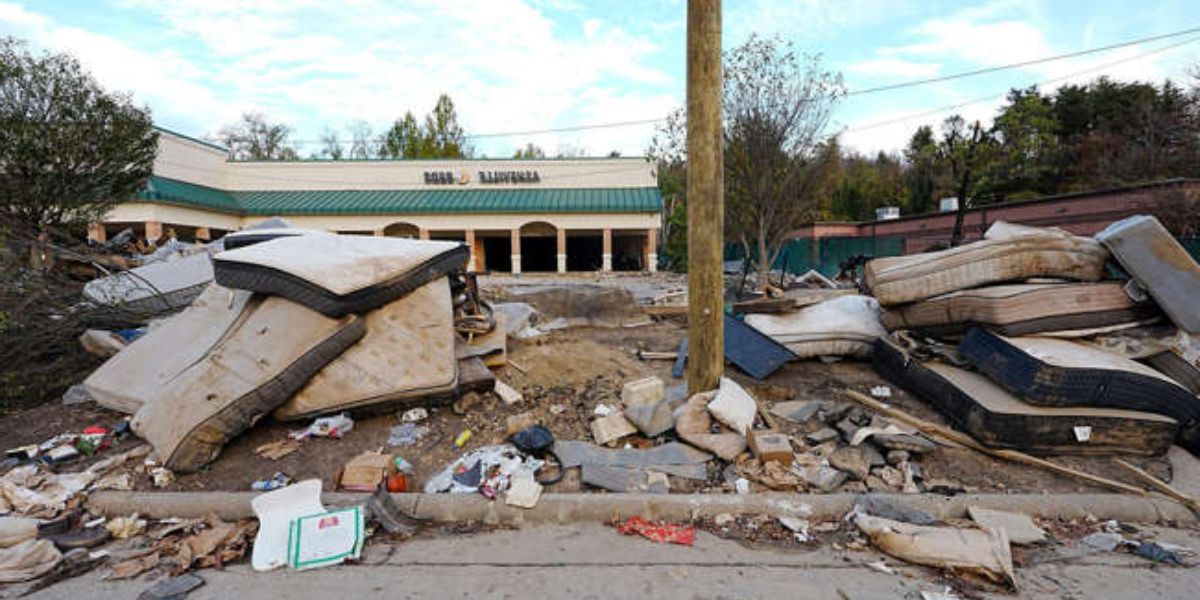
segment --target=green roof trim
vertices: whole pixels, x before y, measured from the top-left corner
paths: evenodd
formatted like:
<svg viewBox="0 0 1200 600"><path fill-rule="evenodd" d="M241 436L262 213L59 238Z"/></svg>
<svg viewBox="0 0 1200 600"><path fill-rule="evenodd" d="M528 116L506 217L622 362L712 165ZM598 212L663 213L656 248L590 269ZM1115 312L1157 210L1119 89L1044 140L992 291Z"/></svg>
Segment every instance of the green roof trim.
<svg viewBox="0 0 1200 600"><path fill-rule="evenodd" d="M243 215L309 215L419 213L602 213L660 212L664 203L657 187L576 189L521 188L382 190L348 190L226 191L152 175L146 187L135 196L136 200L166 203Z"/></svg>

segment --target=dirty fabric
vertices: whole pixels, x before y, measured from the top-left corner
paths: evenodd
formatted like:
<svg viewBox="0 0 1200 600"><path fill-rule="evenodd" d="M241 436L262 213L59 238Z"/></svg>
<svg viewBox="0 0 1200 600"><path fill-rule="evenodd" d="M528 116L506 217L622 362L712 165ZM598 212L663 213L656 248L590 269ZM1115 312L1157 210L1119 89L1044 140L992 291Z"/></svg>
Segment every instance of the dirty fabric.
<svg viewBox="0 0 1200 600"><path fill-rule="evenodd" d="M711 452L724 460L732 461L747 448L747 440L742 436L734 432L711 433L713 421L707 405L716 395L716 391L697 394L677 409L674 414L676 431L681 439L697 447Z"/></svg>
<svg viewBox="0 0 1200 600"><path fill-rule="evenodd" d="M853 519L859 529L870 537L872 544L885 553L911 563L977 574L993 581L1015 587L1015 578L1008 539L1003 531L992 529L965 529L961 528L920 526L859 513Z"/></svg>
<svg viewBox="0 0 1200 600"><path fill-rule="evenodd" d="M652 541L660 543L670 543L691 546L695 540L695 527L688 525L682 525L665 523L661 524L648 521L640 517L635 516L628 519L618 526L618 531L624 535L640 535Z"/></svg>

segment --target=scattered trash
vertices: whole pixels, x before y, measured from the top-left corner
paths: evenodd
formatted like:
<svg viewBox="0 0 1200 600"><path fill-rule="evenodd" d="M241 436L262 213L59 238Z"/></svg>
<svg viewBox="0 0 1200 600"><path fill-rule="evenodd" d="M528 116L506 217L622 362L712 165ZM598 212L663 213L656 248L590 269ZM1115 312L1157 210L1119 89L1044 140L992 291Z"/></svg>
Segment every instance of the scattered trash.
<svg viewBox="0 0 1200 600"><path fill-rule="evenodd" d="M175 480L175 475L171 470L161 466L153 468L150 473L154 486L158 488L166 487L172 484Z"/></svg>
<svg viewBox="0 0 1200 600"><path fill-rule="evenodd" d="M417 530L416 520L402 512L390 495L390 490L386 490L380 485L375 491L367 502L366 507L369 516L382 525L387 532L394 534L411 534Z"/></svg>
<svg viewBox="0 0 1200 600"><path fill-rule="evenodd" d="M360 555L364 541L364 518L362 506L300 517L295 519L291 527L290 548L288 555L288 564L298 570L303 570L338 564L348 560L356 560Z"/></svg>
<svg viewBox="0 0 1200 600"><path fill-rule="evenodd" d="M407 423L416 423L424 420L428 418L429 414L427 409L422 407L415 407L404 412L401 418L402 422Z"/></svg>
<svg viewBox="0 0 1200 600"><path fill-rule="evenodd" d="M1006 584L1015 588L1016 583L1008 541L1003 531L991 529L967 529L951 527L922 526L876 517L856 511L853 519L858 528L868 535L875 546L885 553L911 563L977 574L993 581Z"/></svg>
<svg viewBox="0 0 1200 600"><path fill-rule="evenodd" d="M879 561L863 563L869 568L880 573L890 575L895 575L896 571L890 567L883 561Z"/></svg>
<svg viewBox="0 0 1200 600"><path fill-rule="evenodd" d="M108 574L105 575L104 579L113 580L128 579L139 575L149 570L158 566L160 562L160 554L152 549L148 549L145 553L129 558L112 566Z"/></svg>
<svg viewBox="0 0 1200 600"><path fill-rule="evenodd" d="M568 410L567 406L563 404L554 404L550 406L549 411L552 415L560 415L564 413Z"/></svg>
<svg viewBox="0 0 1200 600"><path fill-rule="evenodd" d="M258 455L272 461L282 458L296 451L299 447L294 440L289 438L272 442L258 446L253 451Z"/></svg>
<svg viewBox="0 0 1200 600"><path fill-rule="evenodd" d="M792 447L786 435L773 431L753 431L748 437L748 444L755 457L762 462L777 462L787 466L791 465L794 459Z"/></svg>
<svg viewBox="0 0 1200 600"><path fill-rule="evenodd" d="M147 523L143 518L141 520L136 513L128 517L119 517L108 520L105 524L105 528L115 539L122 540L138 535L145 531Z"/></svg>
<svg viewBox="0 0 1200 600"><path fill-rule="evenodd" d="M543 461L536 459L527 458L512 445L503 444L484 447L471 451L454 461L439 473L427 481L424 487L425 493L471 493L478 492L489 498L493 499L508 489L511 476L520 471L525 470L532 474L542 467Z"/></svg>
<svg viewBox="0 0 1200 600"><path fill-rule="evenodd" d="M510 484L505 497L505 504L522 508L533 508L538 502L542 489L542 485L536 481L532 473L527 470L519 470L510 479Z"/></svg>
<svg viewBox="0 0 1200 600"><path fill-rule="evenodd" d="M1017 545L1028 545L1045 541L1046 537L1045 531L1038 527L1029 516L1019 513L992 510L974 506L968 506L968 514L972 520L986 527L1004 530L1010 542Z"/></svg>
<svg viewBox="0 0 1200 600"><path fill-rule="evenodd" d="M593 414L602 417L606 417L612 414L614 410L611 406L604 404L597 404L593 411Z"/></svg>
<svg viewBox="0 0 1200 600"><path fill-rule="evenodd" d="M367 451L360 454L349 460L343 468L339 480L340 487L345 490L359 492L374 492L382 484L386 484L387 478L395 472L395 462L391 456L383 453Z"/></svg>
<svg viewBox="0 0 1200 600"><path fill-rule="evenodd" d="M734 483L735 490L737 494L742 495L750 493L750 482L745 478L738 478Z"/></svg>
<svg viewBox="0 0 1200 600"><path fill-rule="evenodd" d="M255 571L268 571L288 564L289 552L289 539L292 521L302 517L324 512L324 508L320 501L322 483L320 479L308 479L287 487L259 495L252 500L252 507L259 522L259 528L253 544L252 565Z"/></svg>
<svg viewBox="0 0 1200 600"><path fill-rule="evenodd" d="M456 437L453 443L455 447L460 448L464 447L466 443L470 440L472 436L472 432L469 428L459 433Z"/></svg>
<svg viewBox="0 0 1200 600"><path fill-rule="evenodd" d="M753 425L758 410L755 400L745 389L729 378L722 377L715 397L708 405L708 410L714 418L744 437L748 435Z"/></svg>
<svg viewBox="0 0 1200 600"><path fill-rule="evenodd" d="M290 439L299 441L311 437L325 437L339 439L354 428L354 421L345 413L336 416L317 418L308 428L289 434Z"/></svg>
<svg viewBox="0 0 1200 600"><path fill-rule="evenodd" d="M951 588L947 586L944 590L939 592L925 591L921 591L921 600L962 600L962 596L958 594Z"/></svg>
<svg viewBox="0 0 1200 600"><path fill-rule="evenodd" d="M276 490L284 487L291 483L291 477L281 472L277 472L269 478L260 479L251 484L252 491L258 491L262 492Z"/></svg>
<svg viewBox="0 0 1200 600"><path fill-rule="evenodd" d="M1177 553L1173 552L1154 542L1141 542L1135 544L1131 550L1133 554L1156 562L1176 565L1180 566L1184 565L1184 561Z"/></svg>
<svg viewBox="0 0 1200 600"><path fill-rule="evenodd" d="M871 494L856 499L855 508L852 514L867 514L892 520L905 522L917 525L928 526L938 524L938 520L927 512L892 502L884 498Z"/></svg>
<svg viewBox="0 0 1200 600"><path fill-rule="evenodd" d="M695 530L694 526L663 523L652 523L640 517L635 516L629 518L617 527L618 532L624 535L640 535L652 541L659 543L670 543L690 546L694 544L695 536Z"/></svg>
<svg viewBox="0 0 1200 600"><path fill-rule="evenodd" d="M428 431L428 427L420 426L413 422L407 422L393 427L389 430L388 445L391 447L406 447L416 444Z"/></svg>
<svg viewBox="0 0 1200 600"><path fill-rule="evenodd" d="M204 585L205 581L197 575L189 573L162 580L147 588L140 593L136 600L181 600L186 597L188 593Z"/></svg>
<svg viewBox="0 0 1200 600"><path fill-rule="evenodd" d="M889 398L892 396L891 388L887 386L875 386L870 389L871 395L876 398L880 399L884 399Z"/></svg>
<svg viewBox="0 0 1200 600"><path fill-rule="evenodd" d="M795 517L781 516L777 518L783 526L794 533L794 539L800 543L806 543L813 540L809 533L809 524L808 520Z"/></svg>

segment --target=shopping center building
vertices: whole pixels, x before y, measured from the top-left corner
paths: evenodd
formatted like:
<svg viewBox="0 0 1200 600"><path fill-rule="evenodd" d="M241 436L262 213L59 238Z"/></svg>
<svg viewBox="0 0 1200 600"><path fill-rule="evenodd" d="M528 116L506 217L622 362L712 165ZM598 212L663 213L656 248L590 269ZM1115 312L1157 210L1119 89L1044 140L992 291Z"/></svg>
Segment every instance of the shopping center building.
<svg viewBox="0 0 1200 600"><path fill-rule="evenodd" d="M211 240L272 217L282 217L294 226L352 234L464 241L472 250L471 266L476 270L497 272L654 271L662 202L650 162L643 158L603 158L511 160L359 160L231 161L224 147L161 129L159 151L149 183L130 201L117 205L101 223L93 224L88 234L99 241L128 227L152 240L171 230L182 240Z"/></svg>

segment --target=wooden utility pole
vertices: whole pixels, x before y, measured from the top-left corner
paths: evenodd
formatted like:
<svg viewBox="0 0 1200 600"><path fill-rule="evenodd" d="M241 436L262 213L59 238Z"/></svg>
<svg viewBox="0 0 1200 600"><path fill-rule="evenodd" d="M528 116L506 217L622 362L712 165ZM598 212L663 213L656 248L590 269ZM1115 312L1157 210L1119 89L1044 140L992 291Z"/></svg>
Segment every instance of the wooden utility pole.
<svg viewBox="0 0 1200 600"><path fill-rule="evenodd" d="M687 371L688 391L692 394L717 388L724 366L723 297L723 246L724 240L722 86L721 25L721 0L689 0L687 19L687 176L689 335Z"/></svg>

